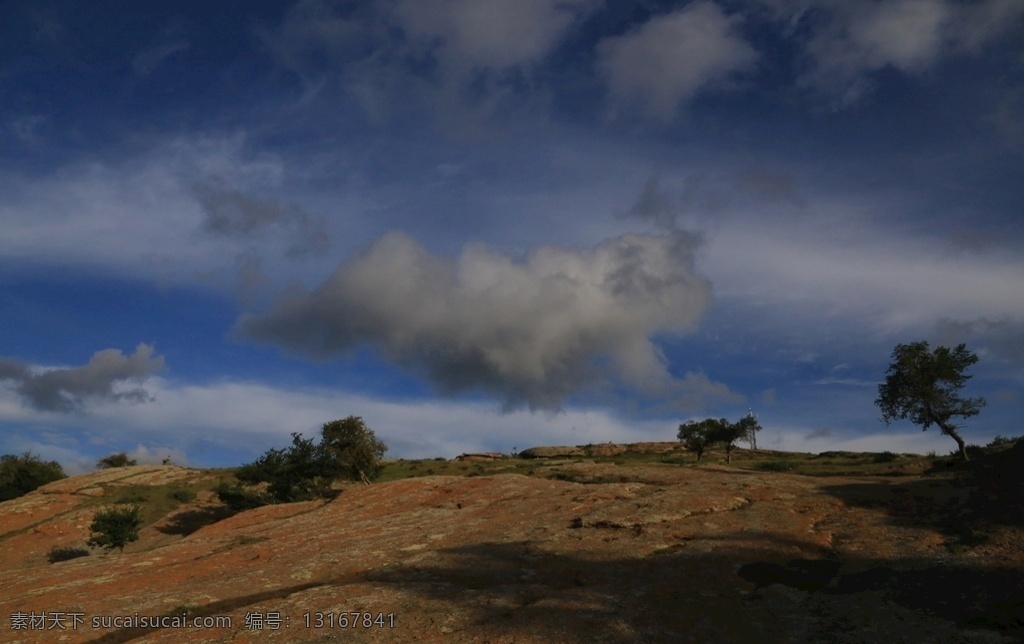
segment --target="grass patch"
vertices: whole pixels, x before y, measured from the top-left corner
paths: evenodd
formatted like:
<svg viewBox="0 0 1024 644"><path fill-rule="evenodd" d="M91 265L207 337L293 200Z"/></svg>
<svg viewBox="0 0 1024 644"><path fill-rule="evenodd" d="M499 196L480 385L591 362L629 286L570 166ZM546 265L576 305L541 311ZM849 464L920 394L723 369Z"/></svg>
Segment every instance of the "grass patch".
<svg viewBox="0 0 1024 644"><path fill-rule="evenodd" d="M196 492L186 489L175 489L167 492L167 497L173 501L176 501L180 503L189 503L196 499Z"/></svg>
<svg viewBox="0 0 1024 644"><path fill-rule="evenodd" d="M766 461L760 462L755 465L755 469L763 471L782 472L791 472L794 468L792 464L787 460L774 460L772 461Z"/></svg>

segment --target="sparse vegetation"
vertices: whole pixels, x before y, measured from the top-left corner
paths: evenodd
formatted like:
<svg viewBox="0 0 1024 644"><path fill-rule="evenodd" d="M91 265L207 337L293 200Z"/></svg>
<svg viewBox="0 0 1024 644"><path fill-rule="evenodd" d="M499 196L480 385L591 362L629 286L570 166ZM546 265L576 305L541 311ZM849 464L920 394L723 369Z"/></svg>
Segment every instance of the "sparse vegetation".
<svg viewBox="0 0 1024 644"><path fill-rule="evenodd" d="M137 465L137 461L129 458L125 452L121 452L109 455L102 458L97 461L97 468L102 469L106 469L131 466Z"/></svg>
<svg viewBox="0 0 1024 644"><path fill-rule="evenodd" d="M140 507L134 505L124 508L116 508L100 511L93 518L90 528L91 535L86 544L95 547L101 547L108 551L116 548L122 551L126 545L138 539L138 530L142 523Z"/></svg>
<svg viewBox="0 0 1024 644"><path fill-rule="evenodd" d="M47 559L49 563L55 563L70 560L77 558L88 556L90 552L86 549L67 546L61 547L56 546L51 548L47 555Z"/></svg>
<svg viewBox="0 0 1024 644"><path fill-rule="evenodd" d="M0 455L0 501L17 498L43 485L67 477L61 465L55 461L45 462L31 452L26 452L20 456L12 455Z"/></svg>

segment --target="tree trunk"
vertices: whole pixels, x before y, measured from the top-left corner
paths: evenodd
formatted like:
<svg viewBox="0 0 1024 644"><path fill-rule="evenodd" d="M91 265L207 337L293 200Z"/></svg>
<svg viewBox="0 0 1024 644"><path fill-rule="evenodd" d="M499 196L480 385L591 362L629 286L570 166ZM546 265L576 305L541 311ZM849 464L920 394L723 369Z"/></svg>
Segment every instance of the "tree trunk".
<svg viewBox="0 0 1024 644"><path fill-rule="evenodd" d="M962 437L957 432L955 426L948 423L939 421L938 424L942 432L953 438L957 443L961 457L965 461L970 461L966 450L966 444Z"/></svg>

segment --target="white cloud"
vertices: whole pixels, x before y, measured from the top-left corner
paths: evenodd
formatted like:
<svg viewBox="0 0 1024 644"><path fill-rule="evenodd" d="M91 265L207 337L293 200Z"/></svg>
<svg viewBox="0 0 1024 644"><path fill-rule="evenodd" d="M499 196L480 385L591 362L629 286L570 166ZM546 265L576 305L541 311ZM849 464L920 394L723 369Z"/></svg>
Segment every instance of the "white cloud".
<svg viewBox="0 0 1024 644"><path fill-rule="evenodd" d="M768 307L781 325L811 329L832 319L866 332L886 333L928 329L941 319L967 321L982 318L993 320L1024 321L1024 302L1019 295L1024 262L1018 254L996 251L981 255L959 253L950 243L892 223L886 224L850 205L820 202L809 205L810 210L829 212L813 221L798 215L768 219L752 214L722 220L715 231L708 234L702 267L712 280L720 299ZM795 322L806 314L814 317Z"/></svg>
<svg viewBox="0 0 1024 644"><path fill-rule="evenodd" d="M499 396L507 407L558 408L564 399L590 385L612 379L651 396L675 398L715 389L695 376L678 382L669 375L664 359L649 337L658 332L679 333L691 330L709 302L709 284L693 270L693 239L680 233L657 236L625 235L605 242L590 251L541 246L520 262L476 244L467 245L456 261L434 255L403 233L390 233L341 267L315 291L286 297L266 315L245 317L238 326L243 335L318 359L328 359L363 344L378 347L390 360L426 376L445 393L480 390Z"/></svg>
<svg viewBox="0 0 1024 644"><path fill-rule="evenodd" d="M758 438L758 448L794 452L817 453L830 451L871 452L883 452L925 454L930 451L943 456L956 448L956 444L950 438L935 431L923 432L918 429L907 431L890 430L871 434L862 434L822 427L804 427L784 424L767 426ZM975 437L970 438L974 443Z"/></svg>
<svg viewBox="0 0 1024 644"><path fill-rule="evenodd" d="M751 67L757 58L756 52L737 32L738 15L726 16L718 5L709 1L698 1L690 4L676 12L656 17L625 35L606 39L599 45L600 67L607 79L612 102L617 106L639 106L644 113L664 121L670 120L678 108L692 99L698 92Z"/></svg>

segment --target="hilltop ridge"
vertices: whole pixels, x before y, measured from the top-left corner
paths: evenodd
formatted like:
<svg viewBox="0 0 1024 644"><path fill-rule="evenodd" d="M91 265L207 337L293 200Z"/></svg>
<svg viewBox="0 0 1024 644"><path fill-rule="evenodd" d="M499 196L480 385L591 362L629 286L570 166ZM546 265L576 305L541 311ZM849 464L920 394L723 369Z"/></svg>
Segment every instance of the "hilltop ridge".
<svg viewBox="0 0 1024 644"><path fill-rule="evenodd" d="M19 642L54 641L56 629L13 628L15 615L81 615L83 623L58 634L70 642L423 641L427 642L754 641L770 642L861 641L1010 642L1024 636L1024 533L1012 516L963 531L974 487L949 476L807 476L709 464L693 467L657 461L564 458L531 462L529 473L486 473L487 464L423 461L424 466L471 468L465 476L432 475L344 487L334 500L271 505L227 517L209 489L229 473L172 466L138 466L105 470L61 480L0 505L1 640ZM139 540L123 551L49 563L46 554L55 546L83 544L93 512L118 500L149 508ZM208 628L194 627L194 618L231 620ZM102 620L115 616L134 616L135 622Z"/></svg>

